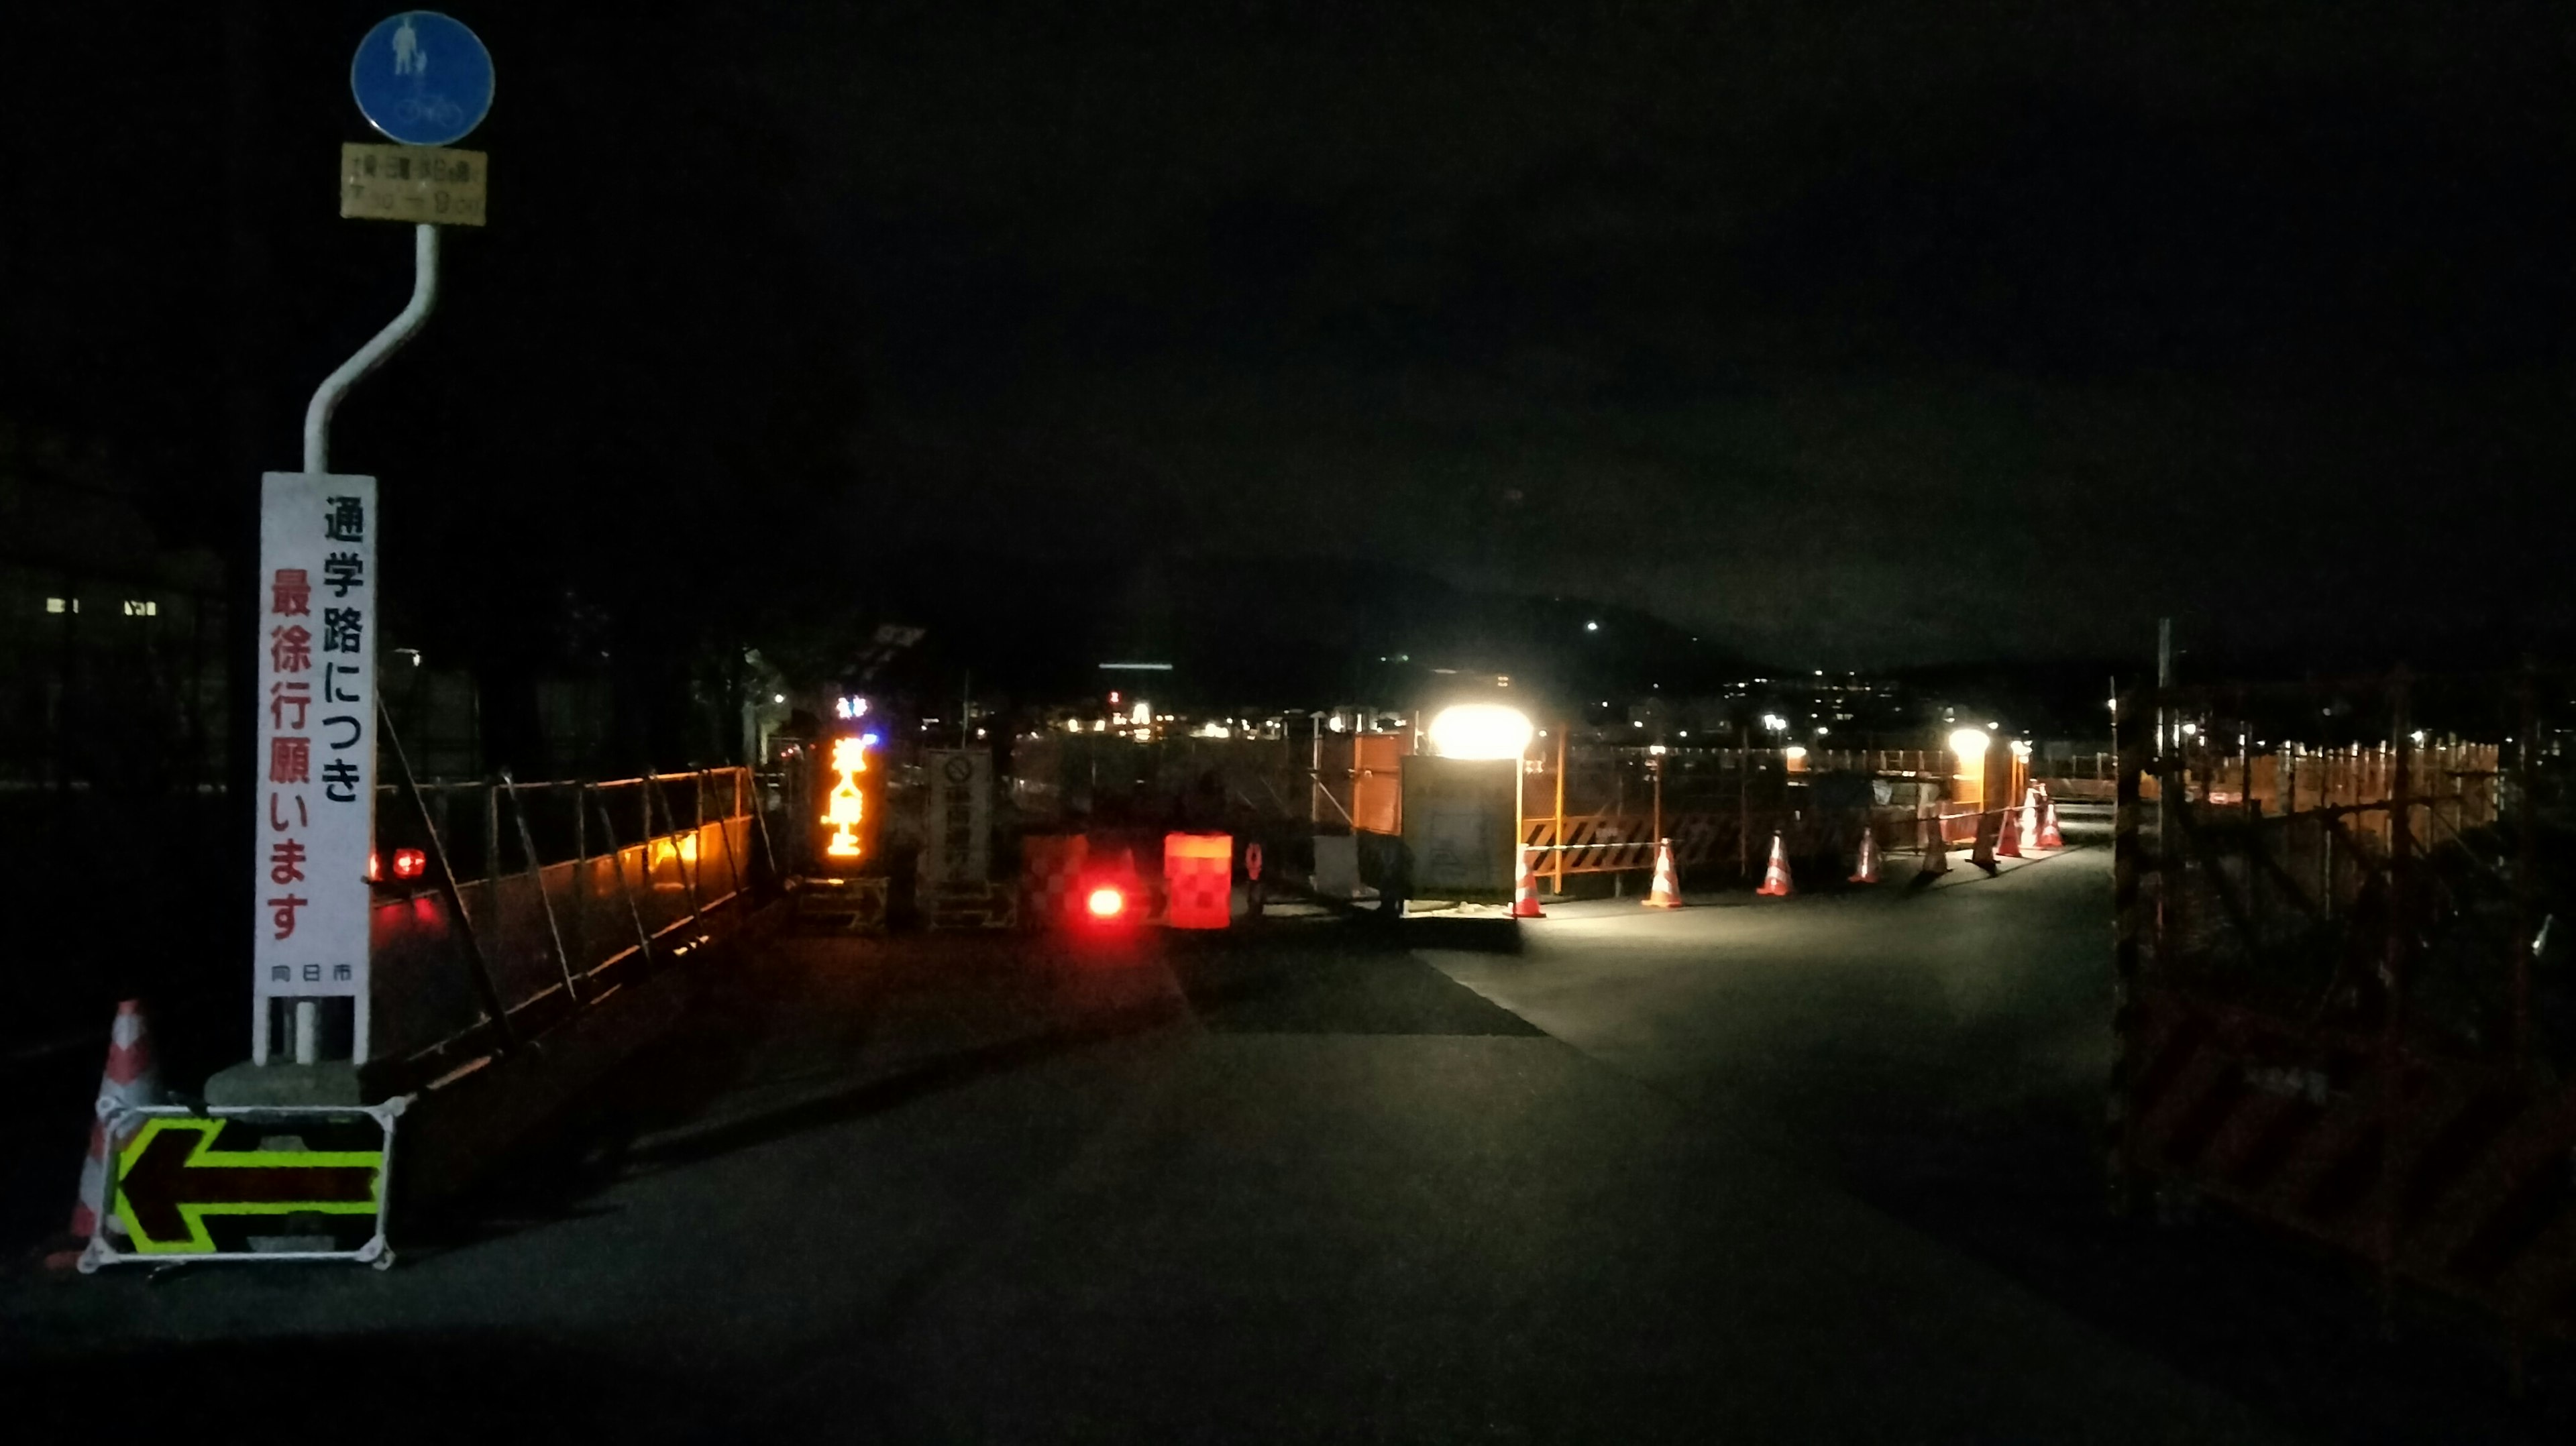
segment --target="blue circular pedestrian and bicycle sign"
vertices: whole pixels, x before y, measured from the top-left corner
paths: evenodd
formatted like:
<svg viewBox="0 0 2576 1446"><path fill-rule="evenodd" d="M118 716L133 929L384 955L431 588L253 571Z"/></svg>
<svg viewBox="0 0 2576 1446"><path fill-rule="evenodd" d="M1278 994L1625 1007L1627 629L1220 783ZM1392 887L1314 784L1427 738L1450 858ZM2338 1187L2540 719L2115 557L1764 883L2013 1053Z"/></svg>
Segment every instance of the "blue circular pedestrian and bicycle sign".
<svg viewBox="0 0 2576 1446"><path fill-rule="evenodd" d="M486 117L493 97L494 75L490 54L472 30L449 16L433 11L409 11L384 19L363 38L351 65L351 90L367 121L390 139L406 145L445 146L465 137Z"/></svg>

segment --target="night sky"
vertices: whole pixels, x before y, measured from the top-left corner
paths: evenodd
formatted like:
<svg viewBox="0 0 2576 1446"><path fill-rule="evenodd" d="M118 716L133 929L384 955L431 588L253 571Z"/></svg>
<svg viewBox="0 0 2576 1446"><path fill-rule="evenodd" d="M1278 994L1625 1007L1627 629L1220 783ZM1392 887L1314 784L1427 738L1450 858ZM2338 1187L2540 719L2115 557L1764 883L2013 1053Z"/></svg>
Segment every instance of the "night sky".
<svg viewBox="0 0 2576 1446"><path fill-rule="evenodd" d="M1083 589L1139 562L1313 557L1412 570L1461 588L1590 597L1654 613L1753 655L1824 667L2146 653L2160 612L2204 646L2324 653L2512 644L2568 626L2567 536L2549 501L2570 484L2576 161L2569 12L2557 6L1522 3L1133 3L1102 9L1005 3L630 5L604 18L457 4L496 52L493 227L458 241L446 314L348 408L337 463L412 490L417 570L488 544L496 596L537 598L564 584L611 610L648 592L603 559L684 556L734 537L769 569L837 542L858 559L985 559L955 587ZM0 207L9 411L106 439L154 479L172 533L234 539L254 471L293 463L296 418L314 380L401 303L408 238L330 214L333 147L367 135L344 96L346 54L378 7L266 4L129 15L31 0L4 22L14 59L52 58L11 95Z"/></svg>

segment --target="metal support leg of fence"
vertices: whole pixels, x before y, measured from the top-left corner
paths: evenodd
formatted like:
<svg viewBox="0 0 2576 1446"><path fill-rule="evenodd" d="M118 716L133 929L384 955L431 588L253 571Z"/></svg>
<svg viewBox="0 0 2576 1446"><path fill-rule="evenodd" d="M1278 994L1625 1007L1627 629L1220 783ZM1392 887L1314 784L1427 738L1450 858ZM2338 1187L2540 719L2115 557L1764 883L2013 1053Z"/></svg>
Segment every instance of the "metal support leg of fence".
<svg viewBox="0 0 2576 1446"><path fill-rule="evenodd" d="M661 799L663 820L670 826L675 869L680 875L689 905L689 920L693 925L700 921L701 911L692 862L688 855L695 852L695 837L690 838L692 846L685 854L680 847L680 833L675 814L669 809L667 799ZM653 806L660 793L660 779L648 773L645 782L645 813L648 842L647 861L649 866L651 833L653 826Z"/></svg>
<svg viewBox="0 0 2576 1446"><path fill-rule="evenodd" d="M569 999L577 1006L581 1003L581 995L552 900L546 891L529 821L511 770L505 766L498 775L510 801L531 885L535 889L546 920L550 939ZM498 870L496 866L493 872L497 880Z"/></svg>
<svg viewBox="0 0 2576 1446"><path fill-rule="evenodd" d="M501 897L500 833L500 790L497 781L486 783L482 789L484 810L482 818L484 925L487 945L485 957L496 962L507 959L506 936Z"/></svg>
<svg viewBox="0 0 2576 1446"><path fill-rule="evenodd" d="M585 814L588 785L576 780L571 785L573 792L573 887L572 950L586 973L590 959L588 919L590 909L590 859L587 847L587 822Z"/></svg>
<svg viewBox="0 0 2576 1446"><path fill-rule="evenodd" d="M750 783L750 814L759 832L763 856L767 859L774 886L786 876L786 870L778 856L775 843L770 830L756 778L746 780ZM782 769L781 787L782 797L790 792L787 779Z"/></svg>
<svg viewBox="0 0 2576 1446"><path fill-rule="evenodd" d="M377 714L384 741L393 755L404 788L428 837L430 858L436 870L441 891L455 919L468 964L469 982L496 1035L496 1053L508 1051L514 1044L512 1026L475 933L442 836L413 773L389 714L379 701Z"/></svg>
<svg viewBox="0 0 2576 1446"><path fill-rule="evenodd" d="M743 893L743 881L730 844L730 827L740 799L739 778L728 769L728 781L734 784L734 799L718 820L718 840L724 851L733 898L738 901ZM700 792L703 810L706 775L702 769Z"/></svg>
<svg viewBox="0 0 2576 1446"><path fill-rule="evenodd" d="M604 796L598 800L597 807L609 856L614 864L620 896L624 899L636 935L639 963L648 972L653 964L650 933L643 920L633 890L628 886L624 872L622 850L618 843L612 816ZM639 871L649 883L650 833L639 846Z"/></svg>

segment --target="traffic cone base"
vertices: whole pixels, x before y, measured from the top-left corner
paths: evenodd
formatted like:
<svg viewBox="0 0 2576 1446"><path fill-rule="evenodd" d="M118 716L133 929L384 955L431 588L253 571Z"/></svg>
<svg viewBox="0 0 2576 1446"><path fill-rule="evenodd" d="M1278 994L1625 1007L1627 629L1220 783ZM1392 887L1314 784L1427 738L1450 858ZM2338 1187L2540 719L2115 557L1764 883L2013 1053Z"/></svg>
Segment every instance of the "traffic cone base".
<svg viewBox="0 0 2576 1446"><path fill-rule="evenodd" d="M1648 907L1667 908L1682 907L1676 868L1670 840L1666 839L1658 842L1654 874L1650 894L1643 904Z"/></svg>
<svg viewBox="0 0 2576 1446"><path fill-rule="evenodd" d="M2016 809L2005 807L1997 821L1997 839L1993 853L1997 858L2019 858L2024 856L2020 841L2020 832Z"/></svg>
<svg viewBox="0 0 2576 1446"><path fill-rule="evenodd" d="M1789 865L1785 853L1785 847L1780 833L1775 832L1764 879L1757 891L1758 896L1789 897L1793 890Z"/></svg>
<svg viewBox="0 0 2576 1446"><path fill-rule="evenodd" d="M2059 826L2053 800L2043 791L2040 799L2041 805L2040 824L2037 839L2037 847L2052 849L2065 847L2065 842Z"/></svg>

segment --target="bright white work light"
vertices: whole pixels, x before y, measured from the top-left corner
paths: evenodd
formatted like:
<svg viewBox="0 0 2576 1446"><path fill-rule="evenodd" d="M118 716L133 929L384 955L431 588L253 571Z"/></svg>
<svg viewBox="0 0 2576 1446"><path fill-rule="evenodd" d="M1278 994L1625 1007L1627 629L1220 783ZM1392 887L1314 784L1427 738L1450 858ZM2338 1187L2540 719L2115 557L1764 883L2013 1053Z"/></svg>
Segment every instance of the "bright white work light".
<svg viewBox="0 0 2576 1446"><path fill-rule="evenodd" d="M1954 731L1948 738L1949 748L1962 758L1982 759L1989 745L1990 735L1983 729L1962 727Z"/></svg>
<svg viewBox="0 0 2576 1446"><path fill-rule="evenodd" d="M1512 759L1522 757L1533 738L1533 727L1526 714L1502 704L1456 704L1436 714L1429 725L1429 740L1438 756L1459 759Z"/></svg>

